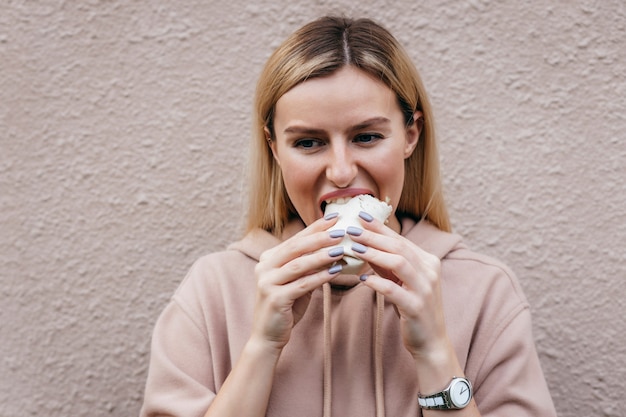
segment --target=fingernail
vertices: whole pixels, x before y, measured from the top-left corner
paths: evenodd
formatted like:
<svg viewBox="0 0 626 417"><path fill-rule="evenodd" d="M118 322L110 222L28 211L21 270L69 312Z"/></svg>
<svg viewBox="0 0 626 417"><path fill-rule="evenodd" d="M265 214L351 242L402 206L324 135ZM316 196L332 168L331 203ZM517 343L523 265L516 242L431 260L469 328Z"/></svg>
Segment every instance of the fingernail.
<svg viewBox="0 0 626 417"><path fill-rule="evenodd" d="M355 242L354 242L351 247L353 251L357 252L358 253L364 253L367 251L367 247L359 243Z"/></svg>
<svg viewBox="0 0 626 417"><path fill-rule="evenodd" d="M340 247L335 247L331 249L328 251L328 255L331 257L336 257L344 254L344 250L343 246L338 246Z"/></svg>
<svg viewBox="0 0 626 417"><path fill-rule="evenodd" d="M360 211L359 213L359 217L368 222L369 222L373 221L373 217L369 214L363 211Z"/></svg>
<svg viewBox="0 0 626 417"><path fill-rule="evenodd" d="M329 273L332 275L339 273L342 269L342 265L340 264L335 264L328 269L328 273Z"/></svg>
<svg viewBox="0 0 626 417"><path fill-rule="evenodd" d="M324 219L327 220L331 220L337 217L338 217L339 213L337 212L332 212L334 213L329 213L324 216Z"/></svg>
<svg viewBox="0 0 626 417"><path fill-rule="evenodd" d="M362 234L363 230L363 229L354 226L350 226L346 229L346 233L347 233L350 235L356 236L360 236Z"/></svg>
<svg viewBox="0 0 626 417"><path fill-rule="evenodd" d="M368 275L366 274L364 274L359 277L360 281L366 281L368 277Z"/></svg>
<svg viewBox="0 0 626 417"><path fill-rule="evenodd" d="M330 230L329 234L331 238L337 238L345 236L345 232L346 233L343 229L340 229Z"/></svg>

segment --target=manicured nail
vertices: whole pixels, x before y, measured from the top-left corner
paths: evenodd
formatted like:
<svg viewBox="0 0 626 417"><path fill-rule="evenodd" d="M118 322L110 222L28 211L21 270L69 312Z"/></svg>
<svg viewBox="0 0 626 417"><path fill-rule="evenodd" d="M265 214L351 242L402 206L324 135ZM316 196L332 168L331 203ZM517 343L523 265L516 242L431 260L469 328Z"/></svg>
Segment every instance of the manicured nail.
<svg viewBox="0 0 626 417"><path fill-rule="evenodd" d="M360 236L362 234L363 230L363 229L354 226L350 226L346 229L346 233L347 233L350 235L356 236Z"/></svg>
<svg viewBox="0 0 626 417"><path fill-rule="evenodd" d="M333 248L328 251L328 255L331 257L335 257L340 256L344 254L344 250L343 246L339 246Z"/></svg>
<svg viewBox="0 0 626 417"><path fill-rule="evenodd" d="M324 219L327 220L331 220L337 217L338 217L339 213L337 212L332 212L334 213L329 213L324 216Z"/></svg>
<svg viewBox="0 0 626 417"><path fill-rule="evenodd" d="M332 275L339 273L342 269L342 265L340 264L335 264L328 269L328 273L329 273Z"/></svg>
<svg viewBox="0 0 626 417"><path fill-rule="evenodd" d="M366 281L368 277L368 275L366 274L364 274L359 277L360 281Z"/></svg>
<svg viewBox="0 0 626 417"><path fill-rule="evenodd" d="M331 238L337 238L345 236L345 232L346 233L343 229L338 229L334 230L330 230L329 234Z"/></svg>
<svg viewBox="0 0 626 417"><path fill-rule="evenodd" d="M367 251L367 247L359 243L355 242L354 242L351 247L354 252L360 253L364 253Z"/></svg>
<svg viewBox="0 0 626 417"><path fill-rule="evenodd" d="M369 222L373 221L373 217L369 214L363 211L360 211L359 213L359 217L368 222Z"/></svg>

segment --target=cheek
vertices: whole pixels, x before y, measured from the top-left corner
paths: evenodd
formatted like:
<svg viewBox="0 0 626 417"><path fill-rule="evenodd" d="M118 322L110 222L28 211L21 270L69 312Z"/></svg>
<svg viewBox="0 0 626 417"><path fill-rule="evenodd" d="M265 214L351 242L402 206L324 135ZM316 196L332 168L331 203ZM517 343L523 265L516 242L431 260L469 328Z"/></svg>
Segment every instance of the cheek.
<svg viewBox="0 0 626 417"><path fill-rule="evenodd" d="M319 217L320 213L318 213L319 209L311 198L316 195L315 190L315 177L309 168L301 164L284 164L283 162L282 167L283 179L286 192L297 213L306 225L309 225Z"/></svg>
<svg viewBox="0 0 626 417"><path fill-rule="evenodd" d="M301 164L288 162L290 163L283 163L281 166L283 176L283 180L288 190L297 190L305 186L307 182L307 175L305 175L306 171Z"/></svg>
<svg viewBox="0 0 626 417"><path fill-rule="evenodd" d="M404 175L404 161L391 163L385 163L383 158L376 161L376 166L371 168L371 170L380 183L379 185L392 188L402 187Z"/></svg>
<svg viewBox="0 0 626 417"><path fill-rule="evenodd" d="M404 160L397 163L384 163L379 160L378 164L369 171L373 174L373 178L376 183L380 193L381 193L380 198L384 199L389 197L393 206L396 207L400 199L404 183L405 169Z"/></svg>
<svg viewBox="0 0 626 417"><path fill-rule="evenodd" d="M307 204L307 197L311 195L314 182L314 177L313 173L309 167L301 162L295 161L283 162L281 165L282 174L285 188L290 199L299 213L305 208L304 205Z"/></svg>

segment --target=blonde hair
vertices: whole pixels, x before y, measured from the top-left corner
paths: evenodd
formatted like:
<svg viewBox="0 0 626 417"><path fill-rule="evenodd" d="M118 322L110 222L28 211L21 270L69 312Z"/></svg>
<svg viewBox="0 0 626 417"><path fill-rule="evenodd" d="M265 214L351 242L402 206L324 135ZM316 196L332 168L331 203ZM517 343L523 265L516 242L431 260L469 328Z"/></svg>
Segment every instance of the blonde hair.
<svg viewBox="0 0 626 417"><path fill-rule="evenodd" d="M249 179L250 189L247 231L258 227L278 235L287 222L298 215L286 192L281 171L273 157L266 134L266 128L271 134L270 140L274 137L273 124L275 106L280 97L295 86L311 78L328 76L344 66L350 65L372 75L386 84L396 94L407 125L412 123L415 110L423 113L423 125L418 144L412 155L405 162L405 180L402 193L396 213L418 219L425 218L442 230L450 232L450 223L443 197L432 110L419 74L404 49L387 30L369 19L352 20L347 18L326 16L309 23L294 33L271 55L258 81L256 95Z"/></svg>

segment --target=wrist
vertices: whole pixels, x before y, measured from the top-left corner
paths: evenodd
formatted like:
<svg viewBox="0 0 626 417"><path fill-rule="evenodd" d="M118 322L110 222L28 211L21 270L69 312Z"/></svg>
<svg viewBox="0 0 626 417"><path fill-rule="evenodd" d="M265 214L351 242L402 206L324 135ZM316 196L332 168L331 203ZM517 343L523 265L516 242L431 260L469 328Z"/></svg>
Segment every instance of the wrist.
<svg viewBox="0 0 626 417"><path fill-rule="evenodd" d="M424 393L436 392L440 390L448 384L453 376L463 376L464 372L459 362L455 351L450 343L443 343L436 349L421 352L420 354L414 356L417 379L421 392Z"/></svg>
<svg viewBox="0 0 626 417"><path fill-rule="evenodd" d="M428 395L418 394L418 401L420 408L428 410L457 410L462 409L469 405L472 400L473 394L473 390L471 382L465 378L461 377L454 377L448 385L441 391Z"/></svg>
<svg viewBox="0 0 626 417"><path fill-rule="evenodd" d="M277 362L282 352L282 347L278 347L276 344L252 337L248 341L244 347L242 354L253 358L256 360L261 360L265 362Z"/></svg>

